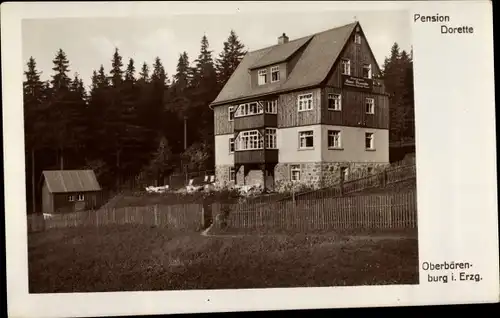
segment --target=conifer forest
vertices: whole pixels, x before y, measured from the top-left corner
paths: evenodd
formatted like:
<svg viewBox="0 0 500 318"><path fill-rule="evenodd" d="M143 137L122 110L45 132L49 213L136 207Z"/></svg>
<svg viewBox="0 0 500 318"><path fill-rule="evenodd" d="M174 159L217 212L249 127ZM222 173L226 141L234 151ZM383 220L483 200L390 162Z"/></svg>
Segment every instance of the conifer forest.
<svg viewBox="0 0 500 318"><path fill-rule="evenodd" d="M88 88L71 63L71 56L67 56L63 47L54 53L52 73L47 81L42 81L35 55L25 61L23 82L27 204L29 213L37 212L40 198L40 178L43 170L93 169L103 189L113 191L130 184L140 176L147 182L163 183L169 175L189 171L214 170L214 117L209 105L216 97L246 54L246 48L235 32L231 31L220 53L212 52L207 36L201 37L199 55L192 57L185 52L179 54L175 74L167 74L160 57L151 57L154 62L150 64L132 59L124 60L118 47L110 55L109 62L101 65L96 65ZM383 77L390 96L390 140L410 139L414 137L413 68L411 54L399 48L395 42L383 63Z"/></svg>

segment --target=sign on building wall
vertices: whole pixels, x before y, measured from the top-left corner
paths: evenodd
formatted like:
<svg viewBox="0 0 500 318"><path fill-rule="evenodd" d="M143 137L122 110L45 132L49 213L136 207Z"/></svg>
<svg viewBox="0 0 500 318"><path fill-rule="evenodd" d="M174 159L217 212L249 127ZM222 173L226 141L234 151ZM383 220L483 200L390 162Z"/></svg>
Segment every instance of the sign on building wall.
<svg viewBox="0 0 500 318"><path fill-rule="evenodd" d="M364 78L360 78L351 76L344 76L343 79L343 86L346 87L354 88L371 90L373 86L373 80Z"/></svg>

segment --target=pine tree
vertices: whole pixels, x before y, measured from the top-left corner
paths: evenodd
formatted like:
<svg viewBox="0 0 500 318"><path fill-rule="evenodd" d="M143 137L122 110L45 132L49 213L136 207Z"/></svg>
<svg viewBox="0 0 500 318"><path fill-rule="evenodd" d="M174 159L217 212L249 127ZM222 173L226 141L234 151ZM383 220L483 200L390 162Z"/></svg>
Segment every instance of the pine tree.
<svg viewBox="0 0 500 318"><path fill-rule="evenodd" d="M226 83L241 61L246 54L245 47L239 40L234 30L231 30L230 34L228 38L224 43L224 47L222 52L220 53L219 57L216 61L216 68L218 80L219 87L222 88Z"/></svg>
<svg viewBox="0 0 500 318"><path fill-rule="evenodd" d="M108 76L106 75L105 70L103 65L101 63L97 76L97 86L100 88L106 88L110 86L110 81Z"/></svg>
<svg viewBox="0 0 500 318"><path fill-rule="evenodd" d="M186 111L187 117L186 123L192 127L200 127L197 130L187 129L188 134L187 136L188 144L199 142L209 145L213 142L213 115L209 107L209 105L215 98L219 92L216 73L212 56L212 52L209 48L208 38L204 35L201 40L200 52L197 59L194 61L195 65L192 69L193 75L189 89L189 105Z"/></svg>
<svg viewBox="0 0 500 318"><path fill-rule="evenodd" d="M123 67L122 58L119 53L118 47L117 49L116 47L112 60L112 67L110 71L111 77L111 84L115 87L116 87L120 86L123 80L123 72L121 68Z"/></svg>
<svg viewBox="0 0 500 318"><path fill-rule="evenodd" d="M80 136L74 128L73 125L79 114L79 108L75 105L75 101L70 92L71 80L68 75L69 71L69 61L63 50L60 48L53 60L54 65L53 69L54 73L51 82L49 108L48 113L50 125L50 138L52 139L51 146L56 152L59 169L64 170L65 164L65 150L69 150L77 144Z"/></svg>
<svg viewBox="0 0 500 318"><path fill-rule="evenodd" d="M167 74L162 63L160 58L156 56L153 66L153 72L151 76L151 82L159 87L163 88L168 85L168 81Z"/></svg>
<svg viewBox="0 0 500 318"><path fill-rule="evenodd" d="M383 77L386 91L389 95L390 115L390 141L400 141L404 139L414 137L414 129L413 82L413 68L410 55L405 50L401 51L398 44L394 43L391 49L389 57L385 59L383 70Z"/></svg>
<svg viewBox="0 0 500 318"><path fill-rule="evenodd" d="M135 68L134 61L131 57L128 64L125 73L125 82L132 83L136 82L135 81Z"/></svg>
<svg viewBox="0 0 500 318"><path fill-rule="evenodd" d="M175 75L173 76L174 80L173 85L172 85L176 90L181 91L182 91L188 87L189 83L189 75L190 77L189 70L189 60L187 52L183 52L179 57Z"/></svg>
<svg viewBox="0 0 500 318"><path fill-rule="evenodd" d="M153 174L156 179L158 184L162 184L165 180L168 175L173 172L174 168L173 166L172 153L167 140L166 136L161 136L160 139L158 148L154 154L149 166L149 172Z"/></svg>
<svg viewBox="0 0 500 318"><path fill-rule="evenodd" d="M62 49L59 49L53 61L54 67L51 69L56 73L52 77L51 84L55 91L58 91L62 89L68 89L71 81L67 74L70 70L69 69L69 62L65 53Z"/></svg>
<svg viewBox="0 0 500 318"><path fill-rule="evenodd" d="M150 79L149 75L149 71L150 73L149 67L146 62L144 62L141 68L141 70L139 74L139 80L145 83L149 82Z"/></svg>
<svg viewBox="0 0 500 318"><path fill-rule="evenodd" d="M44 115L44 105L47 101L44 84L40 79L40 73L36 67L36 62L34 58L30 56L27 66L27 71L24 72L26 79L23 83L24 111L25 136L26 158L26 187L29 210L33 213L37 212L36 203L36 157L37 149L43 147L46 136L46 123L43 119Z"/></svg>
<svg viewBox="0 0 500 318"><path fill-rule="evenodd" d="M205 34L202 38L200 52L197 59L194 61L196 67L192 68L193 84L194 87L199 87L203 85L208 83L208 81L212 81L216 79L216 75L213 58L212 57L212 52L209 48L209 43Z"/></svg>

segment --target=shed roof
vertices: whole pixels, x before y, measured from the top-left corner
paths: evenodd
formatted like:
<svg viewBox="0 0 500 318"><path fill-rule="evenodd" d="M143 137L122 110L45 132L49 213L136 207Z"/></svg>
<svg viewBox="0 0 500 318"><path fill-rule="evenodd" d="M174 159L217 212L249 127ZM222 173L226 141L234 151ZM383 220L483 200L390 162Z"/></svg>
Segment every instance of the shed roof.
<svg viewBox="0 0 500 318"><path fill-rule="evenodd" d="M359 23L355 22L282 44L269 47L247 53L224 87L211 105L215 106L246 98L309 87L317 85L324 81L338 58L347 41L355 28ZM304 48L296 64L285 81L269 85L260 86L252 88L250 70L259 67L282 62L288 59L303 47Z"/></svg>
<svg viewBox="0 0 500 318"><path fill-rule="evenodd" d="M93 170L49 170L42 173L48 188L49 192L54 193L81 192L100 191L101 189Z"/></svg>

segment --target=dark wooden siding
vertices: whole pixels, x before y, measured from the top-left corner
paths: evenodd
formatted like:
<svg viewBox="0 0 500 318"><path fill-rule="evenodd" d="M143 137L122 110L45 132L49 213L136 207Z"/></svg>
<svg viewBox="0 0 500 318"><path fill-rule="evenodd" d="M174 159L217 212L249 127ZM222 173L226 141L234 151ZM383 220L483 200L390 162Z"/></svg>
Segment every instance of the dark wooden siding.
<svg viewBox="0 0 500 318"><path fill-rule="evenodd" d="M52 195L48 190L48 189L46 184L45 181L42 187L42 212L45 213L52 213L54 209L53 208L53 199Z"/></svg>
<svg viewBox="0 0 500 318"><path fill-rule="evenodd" d="M349 90L332 87L327 87L323 89L322 100L322 123L324 124L374 128L385 129L389 129L389 108L387 96L354 90ZM336 111L328 110L328 94L333 93L341 94L342 98L341 111ZM375 109L374 114L366 114L366 109L365 102L366 98L373 98L375 101Z"/></svg>
<svg viewBox="0 0 500 318"><path fill-rule="evenodd" d="M258 150L237 151L234 153L235 157L235 164L249 164L278 163L278 149L260 149Z"/></svg>
<svg viewBox="0 0 500 318"><path fill-rule="evenodd" d="M242 117L238 117L234 119L234 130L237 131L262 128L265 127L277 127L277 114L258 114L256 115L246 116Z"/></svg>
<svg viewBox="0 0 500 318"><path fill-rule="evenodd" d="M278 103L278 127L281 128L319 124L321 121L321 89L312 89L310 90L298 91L280 95ZM298 112L297 101L298 95L312 93L314 102L313 109L309 111Z"/></svg>
<svg viewBox="0 0 500 318"><path fill-rule="evenodd" d="M101 196L101 192L81 192L84 196L84 202L70 202L68 199L69 195L74 195L76 200L79 193L75 192L76 193L56 193L52 194L54 205L53 212L58 213L74 212L78 210L87 210L97 208L100 204Z"/></svg>
<svg viewBox="0 0 500 318"><path fill-rule="evenodd" d="M221 105L223 106L218 106L214 107L213 111L214 113L214 134L216 135L220 135L229 134L233 133L233 121L229 121L229 109L230 105Z"/></svg>
<svg viewBox="0 0 500 318"><path fill-rule="evenodd" d="M370 51L369 44L362 33L361 44L354 44L354 33L353 36L349 39L347 44L336 63L334 67L333 72L327 81L326 85L333 87L342 87L341 59L345 58L350 60L351 68L351 76L358 77L362 77L363 73L363 64L372 64L372 74L375 75L380 73L380 69L377 67L377 63ZM375 81L383 85L379 86L374 85L373 88L372 93L376 93L381 94L385 92L383 81L376 79Z"/></svg>

